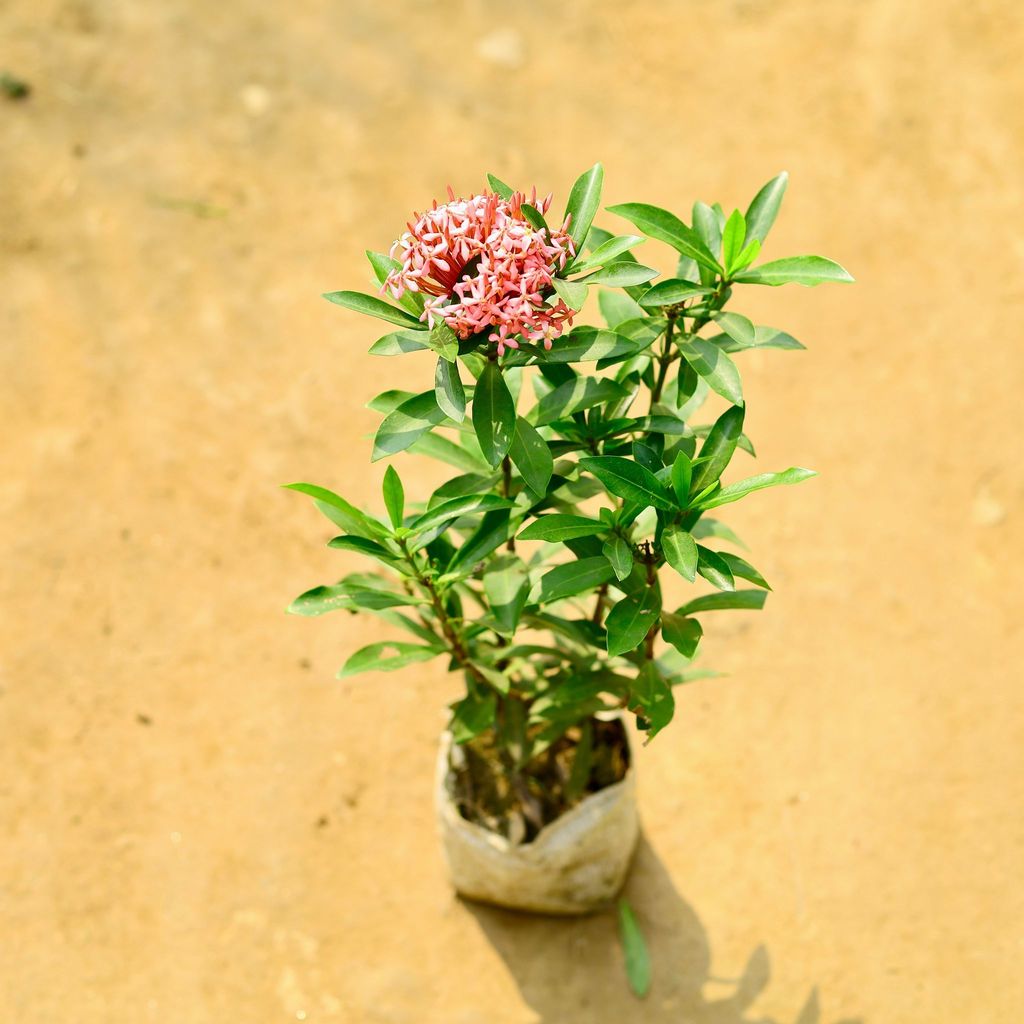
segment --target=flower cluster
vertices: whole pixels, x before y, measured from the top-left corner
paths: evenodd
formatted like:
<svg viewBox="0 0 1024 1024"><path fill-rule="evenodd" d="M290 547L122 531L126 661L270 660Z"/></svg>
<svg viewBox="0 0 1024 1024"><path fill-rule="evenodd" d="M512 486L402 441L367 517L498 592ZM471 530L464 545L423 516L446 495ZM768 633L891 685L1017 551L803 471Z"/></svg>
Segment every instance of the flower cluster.
<svg viewBox="0 0 1024 1024"><path fill-rule="evenodd" d="M449 187L449 203L439 206L435 200L432 208L407 225L409 230L393 244L390 254L402 264L388 275L383 288L399 299L406 290L427 295L422 318L432 325L442 319L462 340L493 327L488 340L497 342L499 356L507 347L518 348L518 337L543 342L547 349L576 315L560 298L552 305L546 304L553 278L575 255L575 246L568 232L569 218L555 231L534 228L522 210L527 197L519 192L506 199L490 191L465 199L457 198ZM539 202L534 189L529 203L544 214L550 205L551 195Z"/></svg>

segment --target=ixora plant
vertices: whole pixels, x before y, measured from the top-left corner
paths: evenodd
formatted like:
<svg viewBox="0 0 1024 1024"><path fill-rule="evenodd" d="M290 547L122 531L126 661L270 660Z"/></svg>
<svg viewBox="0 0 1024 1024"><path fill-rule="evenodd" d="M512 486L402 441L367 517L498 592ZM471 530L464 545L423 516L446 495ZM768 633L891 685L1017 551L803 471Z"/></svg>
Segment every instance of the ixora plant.
<svg viewBox="0 0 1024 1024"><path fill-rule="evenodd" d="M338 609L373 614L407 633L406 639L372 644L350 655L339 675L391 670L440 657L465 680L465 693L453 704L440 762L439 801L446 852L457 889L470 896L541 910L581 912L614 895L628 868L637 830L625 712L650 740L674 717L674 688L703 674L691 666L702 637L701 615L724 609L761 609L769 585L754 566L722 545L738 545L736 535L709 513L767 487L800 482L813 473L798 467L722 481L737 450L755 454L744 430L745 406L735 357L750 349L801 349L794 337L727 309L739 287L853 280L839 264L815 255L756 263L788 183L783 173L761 188L745 213L697 202L690 223L656 206L632 202L607 208L638 233L615 235L595 226L604 172L598 164L576 180L560 222L547 222L550 200L517 192L491 175L486 192L434 206L414 219L388 255L367 253L380 293L332 292L327 299L395 326L369 349L381 357L420 352L433 363L433 384L417 394L387 390L369 404L384 416L373 442L373 461L407 451L446 463L457 472L424 501L409 502L394 465L383 474L384 520L319 485L295 483L342 532L328 546L365 557L374 567L301 594L289 611L310 616ZM668 243L677 257L674 274L664 280L632 254L646 240ZM668 608L661 588L666 573L692 584L699 577L714 589ZM593 290L605 327L574 324ZM724 399L725 410L713 418L699 414L711 394Z"/></svg>

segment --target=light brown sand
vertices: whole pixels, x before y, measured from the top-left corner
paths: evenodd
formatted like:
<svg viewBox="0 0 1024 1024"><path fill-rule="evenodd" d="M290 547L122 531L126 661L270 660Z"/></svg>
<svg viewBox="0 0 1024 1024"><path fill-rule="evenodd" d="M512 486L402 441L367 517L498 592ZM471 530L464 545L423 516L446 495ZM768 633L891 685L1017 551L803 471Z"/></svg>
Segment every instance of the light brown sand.
<svg viewBox="0 0 1024 1024"><path fill-rule="evenodd" d="M520 4L10 0L0 7L0 62L35 86L29 102L0 102L0 537L0 1021L81 1024L313 1021L472 1024L794 1021L820 1020L944 1024L1019 1020L1024 1000L1022 609L1021 329L1024 34L1017 2L763 0ZM347 651L387 630L363 619L285 619L287 600L352 563L318 545L331 532L304 500L276 485L309 478L374 503L383 466L368 467L369 396L388 386L422 387L424 362L366 357L375 327L318 299L321 290L365 285L364 247L384 248L409 212L452 184L470 190L487 170L564 194L574 174L600 157L607 164L607 202L645 199L684 211L695 197L739 205L783 166L793 182L768 253L825 252L855 272L856 288L755 290L742 307L757 320L790 328L811 351L747 357L743 367L761 466L814 465L821 478L736 505L732 519L777 590L763 615L723 616L709 628L706 657L730 675L683 692L676 724L639 759L646 841L627 891L650 938L656 982L646 1005L627 994L611 917L559 924L462 906L446 889L429 804L435 737L456 684L440 667L333 682ZM427 487L433 471L409 458L402 464L410 491Z"/></svg>

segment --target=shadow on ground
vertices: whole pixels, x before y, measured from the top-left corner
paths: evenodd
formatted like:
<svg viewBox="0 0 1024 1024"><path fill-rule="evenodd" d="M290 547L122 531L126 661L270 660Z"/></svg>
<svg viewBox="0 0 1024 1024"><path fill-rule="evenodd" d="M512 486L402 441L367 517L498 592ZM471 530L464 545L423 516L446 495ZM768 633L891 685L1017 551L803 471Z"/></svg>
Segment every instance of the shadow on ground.
<svg viewBox="0 0 1024 1024"><path fill-rule="evenodd" d="M605 913L579 919L544 918L473 904L465 904L508 967L526 1003L537 1013L540 1024L562 1024L643 1021L647 1024L780 1024L775 1019L751 1014L751 1007L770 983L770 957L764 945L754 948L740 977L724 978L711 975L711 953L707 934L693 908L678 894L667 871L645 839L641 840L625 894L639 917L649 946L653 967L653 986L646 1000L638 1001L627 990L614 913ZM794 1024L822 1024L817 988L809 992ZM846 1019L835 1024L864 1024L859 1020Z"/></svg>

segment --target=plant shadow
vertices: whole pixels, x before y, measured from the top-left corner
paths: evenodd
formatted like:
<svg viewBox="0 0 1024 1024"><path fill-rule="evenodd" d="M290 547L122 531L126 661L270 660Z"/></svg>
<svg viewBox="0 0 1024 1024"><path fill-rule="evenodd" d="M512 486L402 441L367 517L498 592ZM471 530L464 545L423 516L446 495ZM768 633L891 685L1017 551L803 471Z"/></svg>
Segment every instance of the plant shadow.
<svg viewBox="0 0 1024 1024"><path fill-rule="evenodd" d="M739 978L720 978L711 974L711 954L707 933L692 907L679 895L669 875L649 844L642 836L624 895L637 914L649 948L654 970L652 989L644 1001L636 999L627 987L615 913L607 912L581 918L540 917L471 903L464 904L507 965L526 1003L536 1012L538 1024L597 1024L642 1021L646 1024L780 1024L775 1019L748 1013L770 981L770 958L764 945L754 948ZM816 987L807 996L794 1024L822 1024ZM835 1024L864 1024L859 1020L846 1019Z"/></svg>

